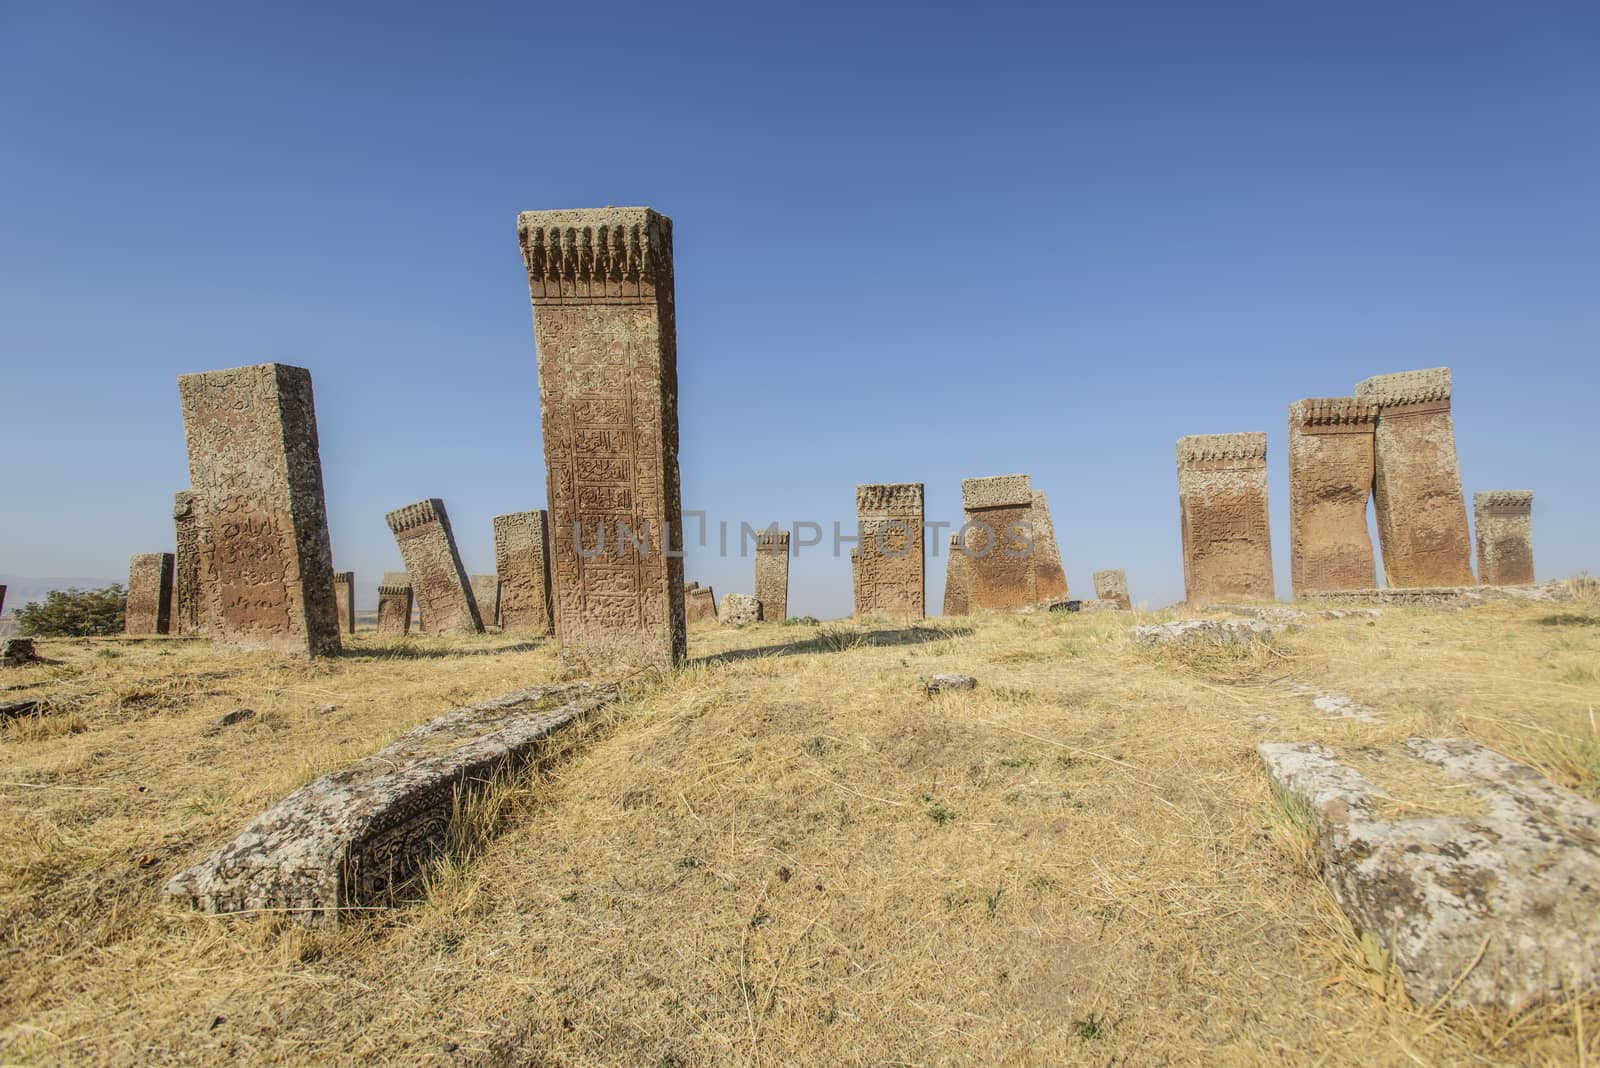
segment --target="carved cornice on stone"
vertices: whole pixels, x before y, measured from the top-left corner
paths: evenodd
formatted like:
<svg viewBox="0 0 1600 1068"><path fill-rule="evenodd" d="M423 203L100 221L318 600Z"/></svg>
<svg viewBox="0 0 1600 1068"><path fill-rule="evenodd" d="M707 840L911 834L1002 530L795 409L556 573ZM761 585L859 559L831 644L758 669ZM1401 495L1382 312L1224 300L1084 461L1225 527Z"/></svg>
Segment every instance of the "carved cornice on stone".
<svg viewBox="0 0 1600 1068"><path fill-rule="evenodd" d="M790 532L781 530L775 531L764 529L758 532L756 540L756 548L758 552L787 553L789 548L790 540Z"/></svg>
<svg viewBox="0 0 1600 1068"><path fill-rule="evenodd" d="M1474 506L1475 512L1483 513L1530 514L1534 493L1530 491L1489 491L1474 493Z"/></svg>
<svg viewBox="0 0 1600 1068"><path fill-rule="evenodd" d="M1374 376L1358 383L1355 389L1355 397L1389 407L1422 404L1449 404L1452 390L1451 373L1448 366Z"/></svg>
<svg viewBox="0 0 1600 1068"><path fill-rule="evenodd" d="M408 505L387 514L386 521L392 532L398 534L406 530L437 521L439 512L443 510L442 501L438 499L429 499Z"/></svg>
<svg viewBox="0 0 1600 1068"><path fill-rule="evenodd" d="M1003 507L1032 506L1031 475L1018 474L967 479L962 480L963 509L970 510Z"/></svg>
<svg viewBox="0 0 1600 1068"><path fill-rule="evenodd" d="M388 596L404 596L412 593L412 588L409 584L403 585L399 585L379 584L378 589L379 597Z"/></svg>
<svg viewBox="0 0 1600 1068"><path fill-rule="evenodd" d="M353 583L355 574L351 571L333 572L333 580L337 583Z"/></svg>
<svg viewBox="0 0 1600 1068"><path fill-rule="evenodd" d="M921 516L923 511L924 485L920 483L903 483L899 484L861 484L856 487L858 517L885 516Z"/></svg>
<svg viewBox="0 0 1600 1068"><path fill-rule="evenodd" d="M521 212L518 217L518 235L534 303L578 303L653 299L659 292L670 293L673 279L672 226L671 219L645 207L611 208Z"/></svg>
<svg viewBox="0 0 1600 1068"><path fill-rule="evenodd" d="M1307 398L1294 402L1289 409L1291 423L1313 432L1324 430L1371 430L1375 425L1380 408L1379 404L1371 399L1358 397L1332 397L1328 398Z"/></svg>
<svg viewBox="0 0 1600 1068"><path fill-rule="evenodd" d="M1176 444L1177 459L1180 467L1201 464L1227 463L1233 466L1261 466L1265 464L1267 449L1267 436L1265 432L1243 432L1225 434L1193 435L1180 438Z"/></svg>

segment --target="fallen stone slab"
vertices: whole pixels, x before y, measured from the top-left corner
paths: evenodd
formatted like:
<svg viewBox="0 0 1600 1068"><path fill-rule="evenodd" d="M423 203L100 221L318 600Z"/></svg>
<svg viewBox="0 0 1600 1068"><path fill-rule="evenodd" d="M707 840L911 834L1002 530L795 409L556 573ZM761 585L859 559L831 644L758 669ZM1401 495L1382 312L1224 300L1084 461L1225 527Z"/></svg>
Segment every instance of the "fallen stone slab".
<svg viewBox="0 0 1600 1068"><path fill-rule="evenodd" d="M380 752L300 788L252 822L237 838L168 882L168 895L211 913L281 912L306 925L335 926L344 911L387 907L445 846L451 822L461 809L457 795L480 790L531 759L543 739L616 697L616 685L582 683L534 687L449 713L411 731Z"/></svg>
<svg viewBox="0 0 1600 1068"><path fill-rule="evenodd" d="M1548 603L1571 600L1572 591L1566 582L1551 582L1543 584L1519 586L1486 586L1402 587L1308 593L1303 599L1326 604L1362 604L1443 607L1469 607L1494 601L1523 600Z"/></svg>
<svg viewBox="0 0 1600 1068"><path fill-rule="evenodd" d="M975 690L977 683L976 678L968 675L954 674L936 674L922 680L923 690L930 696L938 693L954 691L966 691Z"/></svg>
<svg viewBox="0 0 1600 1068"><path fill-rule="evenodd" d="M1380 608L1351 608L1347 609L1326 609L1318 611L1317 615L1322 619L1339 620L1349 618L1356 618L1374 620L1382 616L1384 611Z"/></svg>
<svg viewBox="0 0 1600 1068"><path fill-rule="evenodd" d="M735 593L730 593L724 596L717 617L722 624L731 626L759 622L761 618L761 604L754 596Z"/></svg>
<svg viewBox="0 0 1600 1068"><path fill-rule="evenodd" d="M1047 612L1089 612L1122 611L1126 610L1121 603L1112 599L1095 598L1091 599L1057 599L1045 602L1043 606Z"/></svg>
<svg viewBox="0 0 1600 1068"><path fill-rule="evenodd" d="M33 639L29 638L14 637L5 639L0 644L0 663L11 666L40 662Z"/></svg>
<svg viewBox="0 0 1600 1068"><path fill-rule="evenodd" d="M1267 640L1286 629L1286 625L1270 623L1260 619L1228 620L1197 619L1177 621L1133 627L1128 634L1135 645L1143 647L1174 645L1199 648L1209 645L1244 646Z"/></svg>
<svg viewBox="0 0 1600 1068"><path fill-rule="evenodd" d="M1378 819L1374 809L1376 786L1320 743L1266 744L1257 747L1276 789L1305 805L1313 815L1323 876L1342 909L1359 930L1378 939L1393 956L1409 995L1427 1004L1442 1000L1516 1012L1541 999L1592 985L1600 974L1600 806L1559 787L1535 771L1468 739L1411 739L1406 746L1410 758L1443 770L1486 807L1487 815Z"/></svg>
<svg viewBox="0 0 1600 1068"><path fill-rule="evenodd" d="M37 699L0 703L0 720L8 720L37 714L41 710L42 702Z"/></svg>
<svg viewBox="0 0 1600 1068"><path fill-rule="evenodd" d="M1285 623L1298 622L1308 618L1308 612L1286 605L1261 605L1212 603L1205 606L1208 610L1225 611L1253 618Z"/></svg>

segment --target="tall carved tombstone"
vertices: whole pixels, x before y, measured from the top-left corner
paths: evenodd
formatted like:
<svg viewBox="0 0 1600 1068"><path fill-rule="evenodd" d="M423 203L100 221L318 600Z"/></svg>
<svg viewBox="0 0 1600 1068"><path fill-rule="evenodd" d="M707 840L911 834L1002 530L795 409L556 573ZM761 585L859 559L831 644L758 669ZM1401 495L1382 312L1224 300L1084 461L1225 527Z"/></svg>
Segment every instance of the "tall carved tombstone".
<svg viewBox="0 0 1600 1068"><path fill-rule="evenodd" d="M551 604L551 579L547 513L542 509L496 516L493 521L497 571L500 585L500 619L503 630L518 630L540 635L552 634L555 616Z"/></svg>
<svg viewBox="0 0 1600 1068"><path fill-rule="evenodd" d="M410 630L414 604L413 588L406 572L386 572L378 588L379 600L377 622L377 633L384 637L404 637Z"/></svg>
<svg viewBox="0 0 1600 1068"><path fill-rule="evenodd" d="M790 532L778 530L763 530L758 532L756 546L754 595L760 603L762 621L781 622L787 618L787 602L789 579L789 558Z"/></svg>
<svg viewBox="0 0 1600 1068"><path fill-rule="evenodd" d="M578 670L614 672L682 664L686 657L678 435L672 220L645 207L523 212L517 222L532 304L550 510L556 630L564 663Z"/></svg>
<svg viewBox="0 0 1600 1068"><path fill-rule="evenodd" d="M686 623L691 624L706 621L717 622L717 607L712 587L700 587L696 581L685 586L685 601Z"/></svg>
<svg viewBox="0 0 1600 1068"><path fill-rule="evenodd" d="M1186 600L1195 605L1233 598L1274 599L1274 587L1268 515L1265 432L1187 436L1176 442Z"/></svg>
<svg viewBox="0 0 1600 1068"><path fill-rule="evenodd" d="M1374 436L1379 406L1357 397L1302 399L1289 407L1289 442L1291 573L1293 595L1376 587L1376 567L1367 521L1367 507L1374 475Z"/></svg>
<svg viewBox="0 0 1600 1068"><path fill-rule="evenodd" d="M191 635L202 632L201 617L199 537L199 498L193 491L187 490L175 493L173 511L176 540L173 592L172 634Z"/></svg>
<svg viewBox="0 0 1600 1068"><path fill-rule="evenodd" d="M1068 586L1045 492L1033 489L1031 516L1033 550L1034 554L1035 595L1040 601L1070 596Z"/></svg>
<svg viewBox="0 0 1600 1068"><path fill-rule="evenodd" d="M424 626L429 634L444 636L465 636L484 632L480 614L460 558L443 501L435 498L408 505L387 514L386 520L395 537L408 573Z"/></svg>
<svg viewBox="0 0 1600 1068"><path fill-rule="evenodd" d="M341 633L354 635L355 631L355 580L353 572L345 571L334 574L336 604L338 612Z"/></svg>
<svg viewBox="0 0 1600 1068"><path fill-rule="evenodd" d="M337 654L340 641L311 375L304 368L272 363L178 377L192 488L200 499L198 530L200 624L202 631L230 643L290 648L316 655Z"/></svg>
<svg viewBox="0 0 1600 1068"><path fill-rule="evenodd" d="M950 533L949 540L947 567L942 613L947 616L965 615L969 612L967 585L968 579L968 558L964 550L961 532Z"/></svg>
<svg viewBox="0 0 1600 1068"><path fill-rule="evenodd" d="M925 618L924 486L920 483L866 484L857 486L858 543L852 550L856 615L914 619Z"/></svg>
<svg viewBox="0 0 1600 1068"><path fill-rule="evenodd" d="M1386 583L1392 587L1472 585L1471 542L1451 418L1451 374L1447 367L1376 376L1356 385L1356 397L1379 405L1375 439L1375 508Z"/></svg>
<svg viewBox="0 0 1600 1068"><path fill-rule="evenodd" d="M485 627L499 625L500 589L498 574L474 574L469 577L474 599L479 611L481 621Z"/></svg>
<svg viewBox="0 0 1600 1068"><path fill-rule="evenodd" d="M1111 569L1094 572L1093 579L1096 599L1116 602L1123 610L1131 610L1131 600L1125 571L1120 569Z"/></svg>
<svg viewBox="0 0 1600 1068"><path fill-rule="evenodd" d="M1486 585L1521 585L1535 583L1531 529L1531 507L1533 496L1532 491L1492 491L1475 493L1474 505L1479 582Z"/></svg>
<svg viewBox="0 0 1600 1068"><path fill-rule="evenodd" d="M968 603L970 609L1015 609L1040 602L1037 566L1041 556L1038 530L1033 527L1035 508L1030 476L1023 474L963 479L962 492L968 551Z"/></svg>
<svg viewBox="0 0 1600 1068"><path fill-rule="evenodd" d="M131 559L127 591L124 633L132 635L165 634L170 633L174 555L170 553L134 554Z"/></svg>

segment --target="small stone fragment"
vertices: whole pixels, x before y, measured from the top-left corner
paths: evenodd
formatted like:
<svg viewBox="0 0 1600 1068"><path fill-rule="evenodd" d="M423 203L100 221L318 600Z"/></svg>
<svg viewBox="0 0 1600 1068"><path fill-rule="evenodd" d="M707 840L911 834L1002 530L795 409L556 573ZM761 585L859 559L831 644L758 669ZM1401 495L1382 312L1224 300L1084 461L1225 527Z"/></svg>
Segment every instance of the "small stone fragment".
<svg viewBox="0 0 1600 1068"><path fill-rule="evenodd" d="M722 625L740 625L758 622L761 618L761 606L758 600L750 595L731 593L724 596L718 616Z"/></svg>
<svg viewBox="0 0 1600 1068"><path fill-rule="evenodd" d="M1154 647L1166 645L1179 645L1187 647L1202 647L1207 645L1244 646L1267 640L1287 629L1284 624L1273 624L1260 619L1230 620L1197 619L1176 621L1130 628L1129 635L1135 646Z"/></svg>
<svg viewBox="0 0 1600 1068"><path fill-rule="evenodd" d="M958 674L935 674L923 680L924 691L930 696L938 693L954 691L967 691L974 690L977 684L976 678L971 676Z"/></svg>
<svg viewBox="0 0 1600 1068"><path fill-rule="evenodd" d="M252 708L239 708L228 712L217 719L213 726L215 730L238 724L254 717L256 713Z"/></svg>

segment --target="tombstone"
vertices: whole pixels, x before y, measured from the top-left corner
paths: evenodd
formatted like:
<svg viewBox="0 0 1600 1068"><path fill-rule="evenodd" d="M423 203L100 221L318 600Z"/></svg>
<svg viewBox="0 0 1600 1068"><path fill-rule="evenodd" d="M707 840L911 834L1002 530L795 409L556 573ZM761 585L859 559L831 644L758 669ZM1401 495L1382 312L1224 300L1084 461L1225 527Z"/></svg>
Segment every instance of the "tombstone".
<svg viewBox="0 0 1600 1068"><path fill-rule="evenodd" d="M131 558L127 590L124 633L132 635L168 634L170 630L174 557L172 553L154 553L150 554L135 554Z"/></svg>
<svg viewBox="0 0 1600 1068"><path fill-rule="evenodd" d="M967 547L967 596L970 609L1008 610L1036 604L1039 600L1036 564L1039 554L1038 532L1033 528L1034 501L1029 474L1015 474L962 480L962 491Z"/></svg>
<svg viewBox="0 0 1600 1068"><path fill-rule="evenodd" d="M1267 496L1265 432L1187 436L1176 442L1186 600L1195 605L1218 599L1236 598L1273 600L1274 592Z"/></svg>
<svg viewBox="0 0 1600 1068"><path fill-rule="evenodd" d="M952 532L949 537L947 569L942 612L945 616L967 615L969 610L967 589L968 575L968 559L963 546L961 532Z"/></svg>
<svg viewBox="0 0 1600 1068"><path fill-rule="evenodd" d="M405 572L387 572L378 588L379 599L377 622L377 634L386 637L402 637L408 634L410 629L414 602L413 589Z"/></svg>
<svg viewBox="0 0 1600 1068"><path fill-rule="evenodd" d="M1031 514L1030 518L1034 551L1035 592L1039 600L1068 597L1069 591L1058 543L1055 534L1046 496L1043 491L1033 490Z"/></svg>
<svg viewBox="0 0 1600 1068"><path fill-rule="evenodd" d="M685 603L686 623L691 624L704 621L717 622L717 606L712 588L699 586L697 582L685 586Z"/></svg>
<svg viewBox="0 0 1600 1068"><path fill-rule="evenodd" d="M340 641L311 375L303 368L273 363L178 377L192 490L198 496L198 618L201 631L228 643L291 648L315 655L337 654Z"/></svg>
<svg viewBox="0 0 1600 1068"><path fill-rule="evenodd" d="M354 635L356 629L355 622L355 586L354 573L350 571L334 573L335 595L341 633Z"/></svg>
<svg viewBox="0 0 1600 1068"><path fill-rule="evenodd" d="M925 615L925 548L923 540L924 488L922 483L866 484L857 486L858 543L852 550L855 596L855 613L858 617L879 616L921 620Z"/></svg>
<svg viewBox="0 0 1600 1068"><path fill-rule="evenodd" d="M790 534L786 531L764 530L757 534L755 565L755 597L760 603L762 620L768 622L783 622L787 617L787 603L789 576L789 554Z"/></svg>
<svg viewBox="0 0 1600 1068"><path fill-rule="evenodd" d="M671 220L647 208L606 208L519 214L518 229L533 310L550 512L554 599L562 660L570 669L611 672L682 664L686 655L678 437L676 348Z"/></svg>
<svg viewBox="0 0 1600 1068"><path fill-rule="evenodd" d="M1376 585L1376 566L1367 523L1367 505L1374 476L1374 436L1379 408L1376 404L1357 397L1303 399L1289 406L1289 443L1291 574L1294 597L1316 592L1371 588Z"/></svg>
<svg viewBox="0 0 1600 1068"><path fill-rule="evenodd" d="M500 588L500 621L503 631L517 630L539 635L553 634L554 615L551 604L551 579L549 563L548 517L544 509L499 515L493 519L496 563Z"/></svg>
<svg viewBox="0 0 1600 1068"><path fill-rule="evenodd" d="M3 613L5 596L6 590L6 586L0 583L0 613Z"/></svg>
<svg viewBox="0 0 1600 1068"><path fill-rule="evenodd" d="M1451 418L1451 375L1444 367L1372 377L1356 385L1356 397L1379 405L1375 436L1375 508L1386 583L1391 587L1457 586L1474 584L1470 560L1472 550Z"/></svg>
<svg viewBox="0 0 1600 1068"><path fill-rule="evenodd" d="M410 577L414 596L419 606L422 624L428 633L443 636L466 636L484 632L480 614L461 562L443 501L439 499L428 499L387 513L386 520L395 538Z"/></svg>
<svg viewBox="0 0 1600 1068"><path fill-rule="evenodd" d="M1475 493L1474 506L1479 582L1485 585L1526 585L1535 583L1531 536L1531 507L1533 496L1532 491L1492 491Z"/></svg>
<svg viewBox="0 0 1600 1068"><path fill-rule="evenodd" d="M500 585L498 574L475 574L470 576L470 584L483 626L499 625Z"/></svg>
<svg viewBox="0 0 1600 1068"><path fill-rule="evenodd" d="M726 626L735 626L755 623L762 619L762 606L758 599L750 595L729 592L722 600L718 616L719 623Z"/></svg>
<svg viewBox="0 0 1600 1068"><path fill-rule="evenodd" d="M173 511L176 540L171 633L182 635L199 634L202 629L199 581L200 564L199 553L199 498L192 490L175 492Z"/></svg>
<svg viewBox="0 0 1600 1068"><path fill-rule="evenodd" d="M1115 602L1124 610L1131 610L1131 603L1125 571L1120 569L1112 569L1094 572L1093 578L1096 600Z"/></svg>

